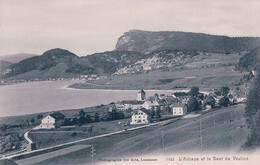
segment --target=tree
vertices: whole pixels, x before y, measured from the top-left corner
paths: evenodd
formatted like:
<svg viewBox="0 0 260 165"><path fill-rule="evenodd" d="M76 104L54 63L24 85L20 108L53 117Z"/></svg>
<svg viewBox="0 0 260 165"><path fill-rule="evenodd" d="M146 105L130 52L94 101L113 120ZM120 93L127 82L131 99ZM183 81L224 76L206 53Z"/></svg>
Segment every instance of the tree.
<svg viewBox="0 0 260 165"><path fill-rule="evenodd" d="M224 96L228 94L230 90L228 86L222 86L220 90L220 91L223 97Z"/></svg>
<svg viewBox="0 0 260 165"><path fill-rule="evenodd" d="M88 123L92 122L91 117L88 113L85 118L86 123Z"/></svg>
<svg viewBox="0 0 260 165"><path fill-rule="evenodd" d="M220 90L218 89L214 89L214 93L218 96L221 96L222 95Z"/></svg>
<svg viewBox="0 0 260 165"><path fill-rule="evenodd" d="M75 116L72 120L72 124L75 125L78 123L78 120Z"/></svg>
<svg viewBox="0 0 260 165"><path fill-rule="evenodd" d="M33 125L35 121L35 119L33 118L31 118L30 121Z"/></svg>
<svg viewBox="0 0 260 165"><path fill-rule="evenodd" d="M198 99L199 98L202 100L204 100L204 94L203 93L199 93L198 95Z"/></svg>
<svg viewBox="0 0 260 165"><path fill-rule="evenodd" d="M189 92L191 96L196 97L198 96L199 92L199 88L194 86L190 89L190 92Z"/></svg>
<svg viewBox="0 0 260 165"><path fill-rule="evenodd" d="M85 116L85 112L81 109L79 112L79 116Z"/></svg>
<svg viewBox="0 0 260 165"><path fill-rule="evenodd" d="M157 101L159 98L159 97L158 93L156 93L155 92L154 97Z"/></svg>
<svg viewBox="0 0 260 165"><path fill-rule="evenodd" d="M196 98L192 96L189 100L187 104L188 110L188 112L191 112L196 111L200 109L199 106L199 104Z"/></svg>
<svg viewBox="0 0 260 165"><path fill-rule="evenodd" d="M155 116L155 111L153 106L151 109L151 118L154 118Z"/></svg>
<svg viewBox="0 0 260 165"><path fill-rule="evenodd" d="M155 112L155 117L158 121L161 117L161 112L158 108Z"/></svg>
<svg viewBox="0 0 260 165"><path fill-rule="evenodd" d="M210 96L206 96L208 97L206 98L204 103L205 105L209 105L213 108L215 105L215 100L213 96L209 95Z"/></svg>
<svg viewBox="0 0 260 165"><path fill-rule="evenodd" d="M222 106L226 107L230 104L230 100L229 99L226 95L219 100L219 105Z"/></svg>
<svg viewBox="0 0 260 165"><path fill-rule="evenodd" d="M43 115L39 114L38 116L37 114L37 119L39 119L43 118Z"/></svg>
<svg viewBox="0 0 260 165"><path fill-rule="evenodd" d="M100 116L99 113L96 112L94 118L95 122L98 122L100 120Z"/></svg>
<svg viewBox="0 0 260 165"><path fill-rule="evenodd" d="M86 123L86 118L84 116L80 116L78 120L78 125L81 125Z"/></svg>

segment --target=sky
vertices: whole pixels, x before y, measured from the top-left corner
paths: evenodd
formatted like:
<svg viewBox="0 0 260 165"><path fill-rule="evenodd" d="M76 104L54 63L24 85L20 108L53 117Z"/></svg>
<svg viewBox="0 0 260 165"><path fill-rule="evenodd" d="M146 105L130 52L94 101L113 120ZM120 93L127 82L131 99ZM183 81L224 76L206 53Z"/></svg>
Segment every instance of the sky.
<svg viewBox="0 0 260 165"><path fill-rule="evenodd" d="M18 53L26 53L41 54L49 49L58 48L66 49L80 56L84 56L93 53L114 50L118 38L126 32L132 29L136 29L152 31L175 31L198 32L220 35L237 36L260 36L260 1L258 0L191 0L0 0L0 56Z"/></svg>

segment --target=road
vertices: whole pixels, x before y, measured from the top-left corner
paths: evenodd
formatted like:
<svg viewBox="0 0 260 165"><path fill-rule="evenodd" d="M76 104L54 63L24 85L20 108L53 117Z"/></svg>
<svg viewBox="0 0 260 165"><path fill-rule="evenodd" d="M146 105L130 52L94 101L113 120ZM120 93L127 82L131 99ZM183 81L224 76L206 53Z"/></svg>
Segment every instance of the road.
<svg viewBox="0 0 260 165"><path fill-rule="evenodd" d="M26 155L32 153L43 152L41 151L49 150L61 147L72 145L82 142L94 139L105 137L118 134L129 131L140 129L147 127L153 126L155 125L171 123L177 120L181 119L181 116L180 118L176 118L163 121L159 122L153 123L146 125L136 127L125 130L118 131L110 133L100 135L87 138L74 141L61 144L50 147L40 149L31 151L29 151L22 153L16 154L9 156L5 157L5 159L10 159L14 158L18 156ZM29 138L28 135L28 131L27 133L26 131L27 135L26 137L32 142Z"/></svg>
<svg viewBox="0 0 260 165"><path fill-rule="evenodd" d="M28 141L29 144L33 143L33 142L29 137L28 135L31 130L29 130L24 134L24 138Z"/></svg>
<svg viewBox="0 0 260 165"><path fill-rule="evenodd" d="M70 153L83 149L90 147L92 146L88 145L75 145L70 147L69 147L59 150L43 154L31 157L24 159L23 159L16 161L17 164L22 165L29 165L41 162L42 161L53 158Z"/></svg>

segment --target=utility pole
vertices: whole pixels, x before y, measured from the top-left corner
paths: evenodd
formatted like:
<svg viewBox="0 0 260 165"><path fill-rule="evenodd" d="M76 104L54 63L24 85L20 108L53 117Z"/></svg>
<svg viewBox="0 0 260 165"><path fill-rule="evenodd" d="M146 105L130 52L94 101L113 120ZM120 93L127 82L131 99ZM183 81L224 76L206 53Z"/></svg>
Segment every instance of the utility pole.
<svg viewBox="0 0 260 165"><path fill-rule="evenodd" d="M95 165L95 156L96 152L95 154L95 149L93 145L91 147L91 153L92 161L92 165Z"/></svg>
<svg viewBox="0 0 260 165"><path fill-rule="evenodd" d="M161 133L162 143L163 153L165 156L165 145L164 142L165 144L164 139L164 133L162 123L161 126Z"/></svg>
<svg viewBox="0 0 260 165"><path fill-rule="evenodd" d="M214 142L216 148L216 129L215 118L215 114L213 110L213 130Z"/></svg>
<svg viewBox="0 0 260 165"><path fill-rule="evenodd" d="M200 119L200 143L201 151L203 149L202 146L202 130L201 121L201 117Z"/></svg>
<svg viewBox="0 0 260 165"><path fill-rule="evenodd" d="M232 115L233 111L232 109L231 114L231 120L230 118L231 124L231 147L232 149L233 141L233 124L232 126L233 118L232 120L233 116Z"/></svg>

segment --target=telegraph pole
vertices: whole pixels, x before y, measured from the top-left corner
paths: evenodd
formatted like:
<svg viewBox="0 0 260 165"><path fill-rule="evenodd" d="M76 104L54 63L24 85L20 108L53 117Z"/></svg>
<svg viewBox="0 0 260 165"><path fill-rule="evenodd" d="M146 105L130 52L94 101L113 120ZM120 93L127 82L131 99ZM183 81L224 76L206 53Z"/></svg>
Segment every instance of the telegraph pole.
<svg viewBox="0 0 260 165"><path fill-rule="evenodd" d="M202 146L202 141L203 143L202 138L202 130L201 121L201 117L200 120L200 143L201 151L203 149Z"/></svg>
<svg viewBox="0 0 260 165"><path fill-rule="evenodd" d="M165 154L165 146L164 137L164 133L162 123L161 126L161 134L162 142L163 154Z"/></svg>
<svg viewBox="0 0 260 165"><path fill-rule="evenodd" d="M93 145L91 147L91 153L92 161L92 165L95 165L95 156L96 152L95 154L95 149Z"/></svg>
<svg viewBox="0 0 260 165"><path fill-rule="evenodd" d="M230 118L231 124L231 147L232 149L233 141L233 124L232 126L233 119L232 118L233 118L232 114L233 110L231 111L231 120Z"/></svg>
<svg viewBox="0 0 260 165"><path fill-rule="evenodd" d="M213 130L214 142L216 148L216 129L215 118L215 114L213 110Z"/></svg>

